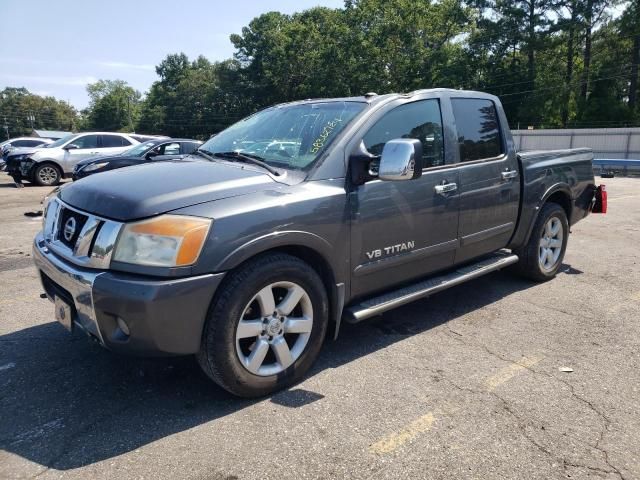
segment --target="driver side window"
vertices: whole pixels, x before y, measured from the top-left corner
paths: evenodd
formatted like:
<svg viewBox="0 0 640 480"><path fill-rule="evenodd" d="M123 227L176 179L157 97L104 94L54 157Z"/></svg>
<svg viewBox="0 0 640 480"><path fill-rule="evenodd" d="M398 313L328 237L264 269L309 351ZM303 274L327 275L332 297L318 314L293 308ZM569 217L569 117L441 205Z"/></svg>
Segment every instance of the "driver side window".
<svg viewBox="0 0 640 480"><path fill-rule="evenodd" d="M418 139L423 145L423 162L424 168L444 165L443 131L439 101L434 99L412 102L395 108L384 115L367 133L363 139L365 146L370 153L376 155L381 155L384 145L390 140L402 138Z"/></svg>

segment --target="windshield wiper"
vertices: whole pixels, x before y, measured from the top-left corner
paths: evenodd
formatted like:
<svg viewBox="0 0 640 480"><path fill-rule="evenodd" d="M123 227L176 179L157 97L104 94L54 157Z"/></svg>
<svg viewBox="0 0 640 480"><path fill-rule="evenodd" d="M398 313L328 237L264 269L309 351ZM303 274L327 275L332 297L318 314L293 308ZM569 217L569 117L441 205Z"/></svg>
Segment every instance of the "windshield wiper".
<svg viewBox="0 0 640 480"><path fill-rule="evenodd" d="M235 151L231 151L227 152L216 152L211 154L215 157L228 159L237 160L252 164L257 165L265 169L275 176L279 176L281 175L279 171L267 163L265 162L263 158L256 155L243 153Z"/></svg>
<svg viewBox="0 0 640 480"><path fill-rule="evenodd" d="M191 153L195 155L199 155L208 160L214 162L216 161L214 157L209 153L207 153L201 149L197 149Z"/></svg>

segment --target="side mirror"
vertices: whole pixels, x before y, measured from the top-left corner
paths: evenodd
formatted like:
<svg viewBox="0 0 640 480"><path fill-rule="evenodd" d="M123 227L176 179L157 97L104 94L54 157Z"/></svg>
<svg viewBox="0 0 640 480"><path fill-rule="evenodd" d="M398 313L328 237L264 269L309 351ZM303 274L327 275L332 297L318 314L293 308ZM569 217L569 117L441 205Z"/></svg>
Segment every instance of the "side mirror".
<svg viewBox="0 0 640 480"><path fill-rule="evenodd" d="M387 181L408 180L419 178L422 173L423 164L422 157L422 143L416 139L407 139L403 138L388 141L385 145L381 156L378 171L378 179Z"/></svg>
<svg viewBox="0 0 640 480"><path fill-rule="evenodd" d="M159 153L152 150L153 151L150 151L145 154L145 158L148 160L150 160L154 157L158 156L159 154Z"/></svg>
<svg viewBox="0 0 640 480"><path fill-rule="evenodd" d="M64 150L68 150L79 149L80 147L76 144L71 143L71 144L66 145L64 148Z"/></svg>

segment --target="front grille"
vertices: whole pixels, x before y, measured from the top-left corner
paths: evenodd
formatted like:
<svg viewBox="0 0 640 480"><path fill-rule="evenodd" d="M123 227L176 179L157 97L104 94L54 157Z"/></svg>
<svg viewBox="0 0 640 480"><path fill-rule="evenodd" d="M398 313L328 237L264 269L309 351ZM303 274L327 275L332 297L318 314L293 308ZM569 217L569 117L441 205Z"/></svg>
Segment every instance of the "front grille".
<svg viewBox="0 0 640 480"><path fill-rule="evenodd" d="M116 222L79 210L66 204L55 196L47 204L44 218L43 235L46 245L50 248L59 256L79 266L105 269L109 267L111 261L111 257L122 223Z"/></svg>
<svg viewBox="0 0 640 480"><path fill-rule="evenodd" d="M75 246L82 229L87 221L88 217L73 210L63 207L60 216L60 222L58 227L57 238L59 240L65 245L73 250Z"/></svg>

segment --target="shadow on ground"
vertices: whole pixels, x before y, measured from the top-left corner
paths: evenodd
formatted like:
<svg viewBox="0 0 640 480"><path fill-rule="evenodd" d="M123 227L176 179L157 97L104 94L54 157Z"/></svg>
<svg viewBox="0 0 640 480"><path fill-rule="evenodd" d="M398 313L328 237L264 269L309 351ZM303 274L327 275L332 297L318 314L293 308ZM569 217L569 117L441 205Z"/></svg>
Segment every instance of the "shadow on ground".
<svg viewBox="0 0 640 480"><path fill-rule="evenodd" d="M245 408L255 402L233 397L213 384L202 374L193 357L149 360L114 355L91 343L81 333L71 336L59 325L53 322L0 336L0 448L47 467L63 470L81 467L126 453L154 441L208 422L215 428L215 420ZM419 301L358 325L344 325L338 342L328 341L310 375L348 363L410 336L421 333L518 291L533 287L532 283L515 278L507 273L498 272L449 290L428 299ZM272 403L291 408L297 408L323 398L321 394L296 387L271 396ZM47 300L33 299L42 303L42 309L53 309ZM565 264L562 271L575 272Z"/></svg>

